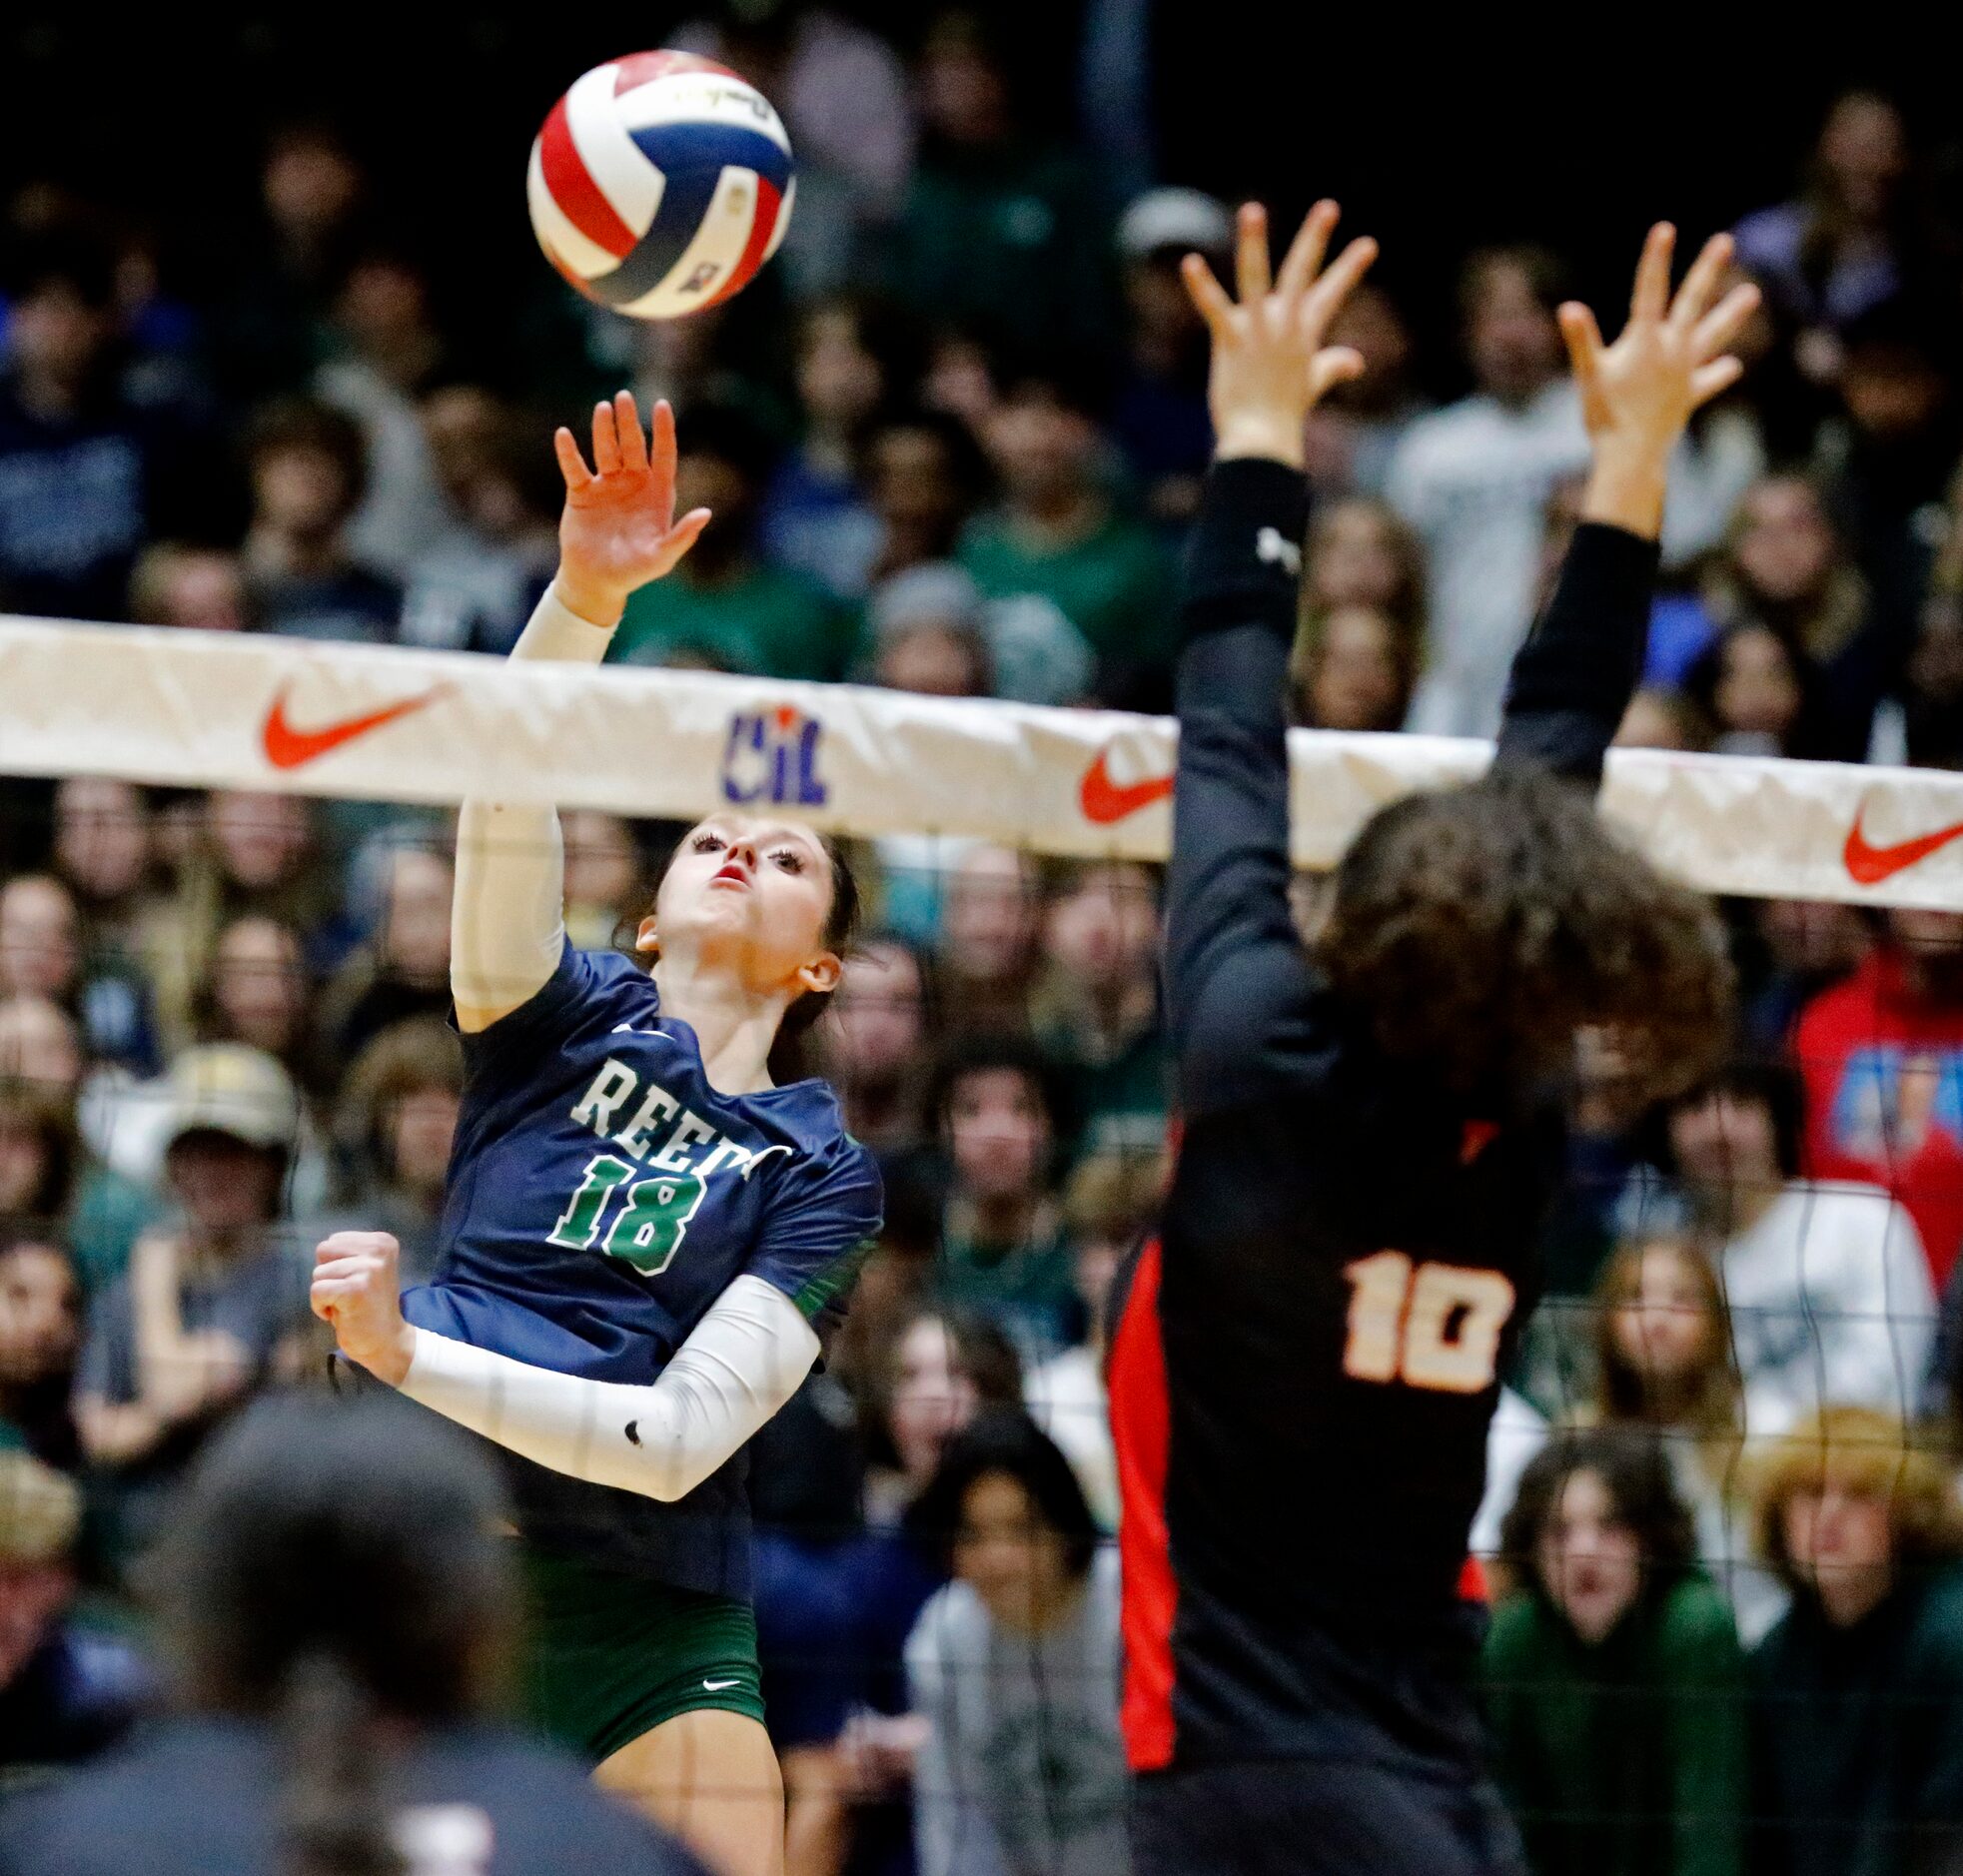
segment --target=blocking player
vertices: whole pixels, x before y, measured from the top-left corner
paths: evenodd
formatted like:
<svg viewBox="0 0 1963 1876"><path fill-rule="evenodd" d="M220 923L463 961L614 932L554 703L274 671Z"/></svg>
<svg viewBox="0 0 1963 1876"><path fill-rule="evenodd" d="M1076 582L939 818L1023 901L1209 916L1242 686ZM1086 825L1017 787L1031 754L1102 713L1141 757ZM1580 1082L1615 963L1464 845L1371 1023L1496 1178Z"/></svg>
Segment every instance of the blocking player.
<svg viewBox="0 0 1963 1876"><path fill-rule="evenodd" d="M1555 1087L1583 1024L1611 1025L1658 1088L1693 1072L1723 1040L1729 982L1720 929L1703 901L1663 879L1597 822L1588 799L1640 666L1668 458L1692 412L1739 376L1726 348L1754 305L1749 287L1717 299L1729 242L1713 239L1670 297L1671 229L1650 231L1625 331L1606 348L1585 308L1561 309L1593 457L1579 524L1548 607L1516 659L1493 771L1476 784L1394 803L1366 824L1334 874L1319 929L1305 946L1291 921L1285 697L1306 506L1302 422L1319 397L1362 363L1321 339L1376 250L1359 241L1321 270L1338 211L1322 203L1273 279L1262 211L1241 214L1237 302L1195 256L1187 284L1211 331L1215 454L1190 564L1177 698L1181 726L1165 967L1184 1140L1160 1236L1133 1268L1114 1336L1110 1393L1123 1489L1127 1733L1138 1866L1150 1876L1235 1870L1464 1876L1520 1870L1517 1841L1481 1765L1468 1676L1479 1615L1460 1592L1498 1375L1536 1289L1528 1248L1562 1168Z"/></svg>

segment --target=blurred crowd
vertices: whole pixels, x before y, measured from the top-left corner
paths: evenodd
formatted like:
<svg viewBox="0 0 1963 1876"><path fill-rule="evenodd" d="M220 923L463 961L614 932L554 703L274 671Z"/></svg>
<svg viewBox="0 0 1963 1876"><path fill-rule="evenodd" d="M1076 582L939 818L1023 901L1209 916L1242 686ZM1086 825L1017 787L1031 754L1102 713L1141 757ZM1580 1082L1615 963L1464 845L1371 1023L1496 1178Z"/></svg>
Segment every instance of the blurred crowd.
<svg viewBox="0 0 1963 1876"><path fill-rule="evenodd" d="M51 183L14 196L0 282L0 610L501 653L555 563L551 425L620 381L679 407L684 502L717 514L693 555L628 609L617 657L963 695L1160 709L1169 701L1177 558L1209 454L1204 347L1176 262L1227 244L1229 208L1034 137L985 19L936 12L901 46L817 8L682 35L740 66L782 105L803 166L789 245L757 288L689 323L635 327L542 283L503 325L455 318L343 126L289 124L263 154L260 225L225 267L187 281L144 229ZM1478 1529L1495 1614L1483 1663L1499 1765L1539 1876L1920 1871L1963 1841L1963 916L1757 901L1727 908L1744 997L1734 1066L1661 1112L1639 1111L1610 1040L1577 1039L1568 1186L1542 1245L1549 1286L1501 1403ZM1116 1671L1116 1476L1103 1406L1103 1302L1164 1187L1168 1114L1154 871L922 837L860 855L874 912L814 1052L888 1176L888 1226L829 1362L755 1445L758 1619L797 1876L1125 1871ZM269 794L172 792L89 776L0 798L0 1779L27 1779L94 1755L157 1695L133 1601L140 1562L193 1452L250 1396L324 1376L304 1282L313 1243L342 1225L395 1232L412 1280L430 1271L462 1065L447 1018L451 828L441 815ZM1835 103L1786 203L1739 203L1738 261L1767 291L1744 384L1698 419L1674 469L1647 671L1621 739L1649 746L1947 766L1963 757L1963 248L1891 103L1857 92ZM1368 368L1314 417L1296 716L1321 728L1489 734L1510 658L1563 543L1586 451L1551 312L1565 290L1555 251L1483 251L1464 268L1462 360L1422 358L1408 307L1367 285L1340 321ZM583 811L564 816L573 941L600 948L646 905L671 830Z"/></svg>

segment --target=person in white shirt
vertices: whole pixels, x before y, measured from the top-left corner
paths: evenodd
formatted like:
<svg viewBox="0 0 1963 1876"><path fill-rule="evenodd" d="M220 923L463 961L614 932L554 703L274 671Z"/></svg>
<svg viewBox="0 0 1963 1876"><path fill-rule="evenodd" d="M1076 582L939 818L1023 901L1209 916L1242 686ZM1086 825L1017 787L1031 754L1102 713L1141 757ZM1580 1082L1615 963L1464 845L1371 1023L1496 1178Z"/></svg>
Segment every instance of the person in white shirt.
<svg viewBox="0 0 1963 1876"><path fill-rule="evenodd" d="M1562 373L1563 349L1553 313L1560 289L1552 257L1532 248L1506 248L1475 254L1462 278L1468 352L1477 387L1472 396L1413 423L1392 458L1385 493L1426 541L1431 583L1431 645L1409 726L1424 733L1490 736L1497 728L1509 664L1532 615L1549 498L1559 481L1584 469L1589 459L1576 394Z"/></svg>
<svg viewBox="0 0 1963 1876"><path fill-rule="evenodd" d="M1025 1377L1024 1398L1029 1414L1066 1455L1101 1531L1116 1532L1119 1508L1119 1493L1105 1380L1107 1304L1113 1282L1126 1254L1150 1224L1163 1199L1169 1166L1163 1154L1113 1151L1090 1155L1077 1167L1064 1196L1065 1227L1073 1247L1073 1278L1090 1325L1085 1341L1032 1368Z"/></svg>
<svg viewBox="0 0 1963 1876"><path fill-rule="evenodd" d="M1829 1405L1865 1406L1912 1422L1923 1400L1933 1345L1935 1300L1919 1234L1906 1211L1876 1187L1802 1180L1797 1175L1803 1098L1798 1076L1783 1066L1740 1063L1672 1106L1667 1117L1668 1148L1699 1233L1711 1244L1731 1320L1733 1353L1742 1390L1746 1439L1753 1442L1784 1433L1802 1418Z"/></svg>
<svg viewBox="0 0 1963 1876"><path fill-rule="evenodd" d="M1128 1789L1119 1727L1120 1575L1115 1547L1100 1542L1073 1472L1056 1445L1022 1413L1004 1411L982 1416L955 1439L909 1521L919 1535L944 1543L953 1580L926 1604L905 1647L911 1706L924 1725L914 1769L915 1845L920 1876L1129 1876Z"/></svg>

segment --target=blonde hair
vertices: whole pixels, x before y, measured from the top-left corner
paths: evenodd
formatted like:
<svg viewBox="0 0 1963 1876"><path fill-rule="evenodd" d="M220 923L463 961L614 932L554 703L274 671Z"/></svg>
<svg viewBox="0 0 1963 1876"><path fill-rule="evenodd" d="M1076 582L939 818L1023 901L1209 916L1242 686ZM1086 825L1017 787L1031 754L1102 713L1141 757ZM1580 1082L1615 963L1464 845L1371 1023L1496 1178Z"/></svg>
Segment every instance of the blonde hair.
<svg viewBox="0 0 1963 1876"><path fill-rule="evenodd" d="M81 1523L81 1496L74 1482L25 1451L0 1451L0 1562L16 1565L46 1565L66 1562L73 1549Z"/></svg>
<svg viewBox="0 0 1963 1876"><path fill-rule="evenodd" d="M1730 1319L1722 1288L1710 1260L1690 1241L1666 1233L1633 1237L1620 1245L1602 1271L1596 1285L1597 1407L1604 1421L1652 1421L1661 1406L1642 1374L1627 1359L1616 1337L1615 1315L1636 1301L1644 1261L1653 1251L1673 1254L1695 1279L1705 1323L1706 1342L1696 1381L1675 1405L1675 1416L1702 1438L1734 1433L1739 1423L1740 1386L1732 1364Z"/></svg>
<svg viewBox="0 0 1963 1876"><path fill-rule="evenodd" d="M1756 1466L1754 1533L1760 1554L1791 1590L1808 1587L1786 1547L1785 1524L1788 1505L1799 1495L1835 1487L1850 1494L1880 1498L1888 1505L1891 1540L1897 1559L1924 1561L1963 1555L1963 1515L1945 1458L1936 1450L1915 1444L1908 1428L1898 1418L1861 1406L1826 1407L1799 1422Z"/></svg>

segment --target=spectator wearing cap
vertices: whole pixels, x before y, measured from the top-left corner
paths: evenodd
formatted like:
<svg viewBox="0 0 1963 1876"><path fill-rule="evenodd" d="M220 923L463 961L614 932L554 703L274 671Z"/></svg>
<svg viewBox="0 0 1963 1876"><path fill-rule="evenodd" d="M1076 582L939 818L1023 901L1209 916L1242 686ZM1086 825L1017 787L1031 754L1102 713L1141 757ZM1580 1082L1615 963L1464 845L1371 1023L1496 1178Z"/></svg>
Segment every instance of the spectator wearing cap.
<svg viewBox="0 0 1963 1876"><path fill-rule="evenodd" d="M949 1171L939 1255L929 1287L938 1302L983 1311L1008 1332L1028 1360L1046 1358L1076 1341L1081 1315L1061 1211L1052 1192L1051 1175L1057 1129L1048 1065L1032 1043L1017 1037L977 1037L950 1049L937 1070L931 1095Z"/></svg>
<svg viewBox="0 0 1963 1876"><path fill-rule="evenodd" d="M1206 255L1220 272L1232 242L1232 219L1220 201L1196 189L1166 187L1150 190L1133 201L1120 218L1116 236L1126 317L1126 358L1108 428L1144 495L1146 511L1156 523L1178 528L1193 519L1212 451L1213 434L1206 396L1209 351L1206 331L1180 279L1180 262L1189 251Z"/></svg>
<svg viewBox="0 0 1963 1876"><path fill-rule="evenodd" d="M945 563L915 566L892 576L873 591L868 610L874 681L885 687L925 695L963 697L991 695L992 667L984 630L982 601L973 581L959 566Z"/></svg>
<svg viewBox="0 0 1963 1876"><path fill-rule="evenodd" d="M79 1626L70 1613L77 1583L76 1550L83 1509L76 1483L24 1451L0 1451L0 1794L93 1758L118 1743L134 1721L147 1693L148 1678L137 1656L122 1643Z"/></svg>
<svg viewBox="0 0 1963 1876"><path fill-rule="evenodd" d="M330 404L292 397L265 408L254 421L246 444L254 509L244 549L253 608L266 630L300 638L377 643L396 642L403 612L403 591L395 579L358 561L349 542L349 526L362 501L368 481L367 447L356 421Z"/></svg>
<svg viewBox="0 0 1963 1876"><path fill-rule="evenodd" d="M855 616L806 575L767 564L757 542L758 509L775 456L769 441L750 418L731 406L695 405L682 429L675 500L687 507L707 506L716 518L671 576L630 596L610 652L617 661L641 664L681 664L788 679L835 680L843 676L853 657L857 636Z"/></svg>
<svg viewBox="0 0 1963 1876"><path fill-rule="evenodd" d="M301 1115L294 1083L273 1057L239 1045L221 1044L188 1049L169 1072L164 1181L179 1216L138 1240L127 1272L97 1299L90 1312L78 1383L77 1411L86 1455L112 1476L121 1550L140 1547L172 1485L208 1430L279 1366L292 1366L304 1344L308 1261L298 1240L280 1230L284 1182Z"/></svg>
<svg viewBox="0 0 1963 1876"><path fill-rule="evenodd" d="M1095 693L1107 705L1143 707L1169 696L1172 637L1169 561L1148 527L1119 507L1101 462L1103 446L1095 396L1074 376L1028 373L1012 386L988 420L983 437L1003 490L1000 505L972 521L962 540L958 558L991 601L1031 595L1049 602L1080 634L1096 659Z"/></svg>

